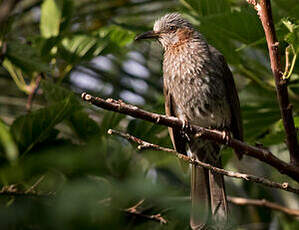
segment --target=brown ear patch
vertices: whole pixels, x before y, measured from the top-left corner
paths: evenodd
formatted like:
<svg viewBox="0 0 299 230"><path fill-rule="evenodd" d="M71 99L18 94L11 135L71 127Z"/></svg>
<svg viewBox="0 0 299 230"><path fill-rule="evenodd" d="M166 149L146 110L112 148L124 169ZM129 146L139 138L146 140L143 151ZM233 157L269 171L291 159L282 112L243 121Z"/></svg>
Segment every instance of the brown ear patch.
<svg viewBox="0 0 299 230"><path fill-rule="evenodd" d="M177 33L177 34L179 38L180 42L186 41L187 40L192 36L193 32L191 29L187 28L179 28L176 33Z"/></svg>

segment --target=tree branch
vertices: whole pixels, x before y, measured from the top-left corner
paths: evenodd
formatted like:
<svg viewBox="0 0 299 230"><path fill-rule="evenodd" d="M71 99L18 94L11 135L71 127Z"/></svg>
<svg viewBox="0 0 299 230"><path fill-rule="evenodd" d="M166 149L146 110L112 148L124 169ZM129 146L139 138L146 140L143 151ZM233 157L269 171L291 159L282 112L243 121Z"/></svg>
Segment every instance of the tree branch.
<svg viewBox="0 0 299 230"><path fill-rule="evenodd" d="M108 110L117 112L158 124L170 127L182 129L187 133L196 134L201 137L207 139L213 140L217 142L231 147L246 155L256 158L270 165L275 168L281 173L289 176L298 182L299 182L299 167L289 164L283 161L278 158L268 150L263 148L248 145L247 143L231 138L228 141L223 138L223 133L219 131L213 130L208 129L193 125L188 125L188 127L184 127L184 125L182 121L175 117L168 117L164 115L153 113L140 109L136 106L125 104L124 102L111 99L104 100L104 99L98 97L94 97L88 94L84 93L82 95L82 99L89 102L98 107Z"/></svg>
<svg viewBox="0 0 299 230"><path fill-rule="evenodd" d="M239 197L235 197L227 196L228 201L233 204L242 206L251 205L265 207L275 210L280 211L286 214L294 216L299 216L299 210L287 208L276 203L268 201L264 199L260 200L254 199L250 199ZM28 197L53 198L56 194L51 192L47 193L36 192L35 190L19 191L16 187L16 185L10 185L8 186L4 186L0 191L0 195L9 196ZM136 209L142 204L144 200L142 200L132 207L127 209L122 209L125 213L143 218L160 222L162 224L166 224L168 221L159 214L151 215L145 215ZM170 199L174 199L177 201L189 201L191 197L180 197L178 198L168 198ZM99 203L110 202L110 198L109 198ZM39 179L35 184L39 182L42 179Z"/></svg>
<svg viewBox="0 0 299 230"><path fill-rule="evenodd" d="M143 200L141 200L135 205L127 209L123 210L124 211L128 214L143 218L145 219L152 220L159 222L162 224L167 224L168 222L165 218L164 219L160 213L152 215L148 215L144 214L136 209L145 201Z"/></svg>
<svg viewBox="0 0 299 230"><path fill-rule="evenodd" d="M263 207L265 207L278 211L280 211L286 214L294 216L299 216L299 210L293 209L288 208L280 205L276 203L268 201L264 199L260 200L256 199L250 199L239 197L232 197L228 196L227 198L230 203L234 203L233 204L242 206L251 205Z"/></svg>
<svg viewBox="0 0 299 230"><path fill-rule="evenodd" d="M291 209L278 204L273 202L268 201L264 199L258 200L260 199L250 199L246 198L238 197L227 196L227 200L232 204L238 205L241 206L245 206L249 205L256 206L264 207L278 211L282 212L285 214L297 217L298 215L299 217L299 210L297 209ZM184 197L172 197L167 199L171 199L169 200L176 202L188 202L192 199L188 196Z"/></svg>
<svg viewBox="0 0 299 230"><path fill-rule="evenodd" d="M270 0L260 0L258 4L255 0L247 0L248 3L253 5L257 12L259 16L262 23L264 29L267 42L272 71L275 79L276 88L277 96L279 104L284 127L286 135L286 140L290 155L290 162L294 165L299 166L299 148L297 138L297 134L292 113L292 105L290 104L287 87L287 80L283 78L283 72L281 67L279 51L279 44L277 39L273 21L272 16L271 5Z"/></svg>
<svg viewBox="0 0 299 230"><path fill-rule="evenodd" d="M288 185L288 183L282 183L282 184L275 182L269 180L265 178L259 177L253 175L236 172L230 171L215 167L209 164L199 161L177 152L173 149L162 147L158 145L147 142L129 134L114 130L110 129L109 128L108 133L108 134L113 135L117 135L122 137L126 139L131 142L137 143L140 146L136 147L140 150L145 149L149 149L168 152L173 154L179 158L180 159L190 164L191 164L202 167L223 175L230 177L241 179L252 182L261 184L265 186L280 189L291 192L299 194L299 189L294 188Z"/></svg>
<svg viewBox="0 0 299 230"><path fill-rule="evenodd" d="M30 197L45 198L49 199L55 197L55 193L49 192L51 193L46 193L36 192L34 189L37 184L41 182L44 178L44 176L42 176L36 183L27 190L25 191L19 191L16 186L16 185L12 184L14 185L3 186L1 190L0 191L0 195L6 196L23 197ZM126 214L141 218L158 222L162 224L165 224L169 222L165 219L165 217L164 219L160 213L156 214L150 215L145 214L138 210L137 209L143 202L145 200L142 200L132 207L131 207L127 209L121 209L120 211L127 213ZM107 203L105 202L110 202L110 198L100 201L100 204Z"/></svg>
<svg viewBox="0 0 299 230"><path fill-rule="evenodd" d="M15 7L17 3L18 3L23 0L3 0L1 4L0 5L0 26L2 26L3 22L5 22Z"/></svg>

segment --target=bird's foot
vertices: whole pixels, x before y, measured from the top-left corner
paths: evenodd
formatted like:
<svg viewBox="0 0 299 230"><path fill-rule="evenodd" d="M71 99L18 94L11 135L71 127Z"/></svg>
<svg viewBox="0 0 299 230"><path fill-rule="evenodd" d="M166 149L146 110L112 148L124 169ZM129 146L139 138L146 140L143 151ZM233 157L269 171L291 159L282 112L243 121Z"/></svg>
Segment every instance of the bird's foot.
<svg viewBox="0 0 299 230"><path fill-rule="evenodd" d="M181 121L183 122L182 129L184 132L188 132L192 131L192 127L189 122L190 121L184 120Z"/></svg>
<svg viewBox="0 0 299 230"><path fill-rule="evenodd" d="M182 128L183 134L188 142L190 142L190 138L188 134L192 129L190 125L189 121L185 120L182 120L183 123Z"/></svg>
<svg viewBox="0 0 299 230"><path fill-rule="evenodd" d="M223 132L222 130L222 137L225 142L226 145L228 145L231 139L231 134L228 130L224 130Z"/></svg>

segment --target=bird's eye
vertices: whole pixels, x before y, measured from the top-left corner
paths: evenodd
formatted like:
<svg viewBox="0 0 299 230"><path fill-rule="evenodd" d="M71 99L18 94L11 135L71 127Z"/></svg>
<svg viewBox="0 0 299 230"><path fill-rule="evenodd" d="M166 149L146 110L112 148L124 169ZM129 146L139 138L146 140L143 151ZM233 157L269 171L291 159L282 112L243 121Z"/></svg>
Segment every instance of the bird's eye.
<svg viewBox="0 0 299 230"><path fill-rule="evenodd" d="M176 28L176 26L171 26L169 27L170 31L174 31Z"/></svg>

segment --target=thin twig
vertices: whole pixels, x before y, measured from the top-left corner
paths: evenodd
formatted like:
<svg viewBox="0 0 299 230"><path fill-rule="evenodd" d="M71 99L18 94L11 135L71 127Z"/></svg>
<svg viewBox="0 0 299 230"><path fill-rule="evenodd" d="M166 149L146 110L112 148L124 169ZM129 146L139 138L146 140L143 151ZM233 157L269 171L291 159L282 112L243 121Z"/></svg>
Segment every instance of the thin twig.
<svg viewBox="0 0 299 230"><path fill-rule="evenodd" d="M0 195L11 196L30 197L34 197L49 198L53 197L54 193L50 192L48 193L44 193L38 192L34 190L20 191L17 186L18 185L13 184L12 185L4 186L2 187L0 191ZM39 181L39 180L37 182L41 183Z"/></svg>
<svg viewBox="0 0 299 230"><path fill-rule="evenodd" d="M0 47L0 65L1 65L5 58L6 53L7 49L7 43L6 42L2 42L2 45L0 40L1 49Z"/></svg>
<svg viewBox="0 0 299 230"><path fill-rule="evenodd" d="M250 199L246 198L238 197L227 196L227 201L235 205L244 206L250 205L255 206L265 207L273 210L282 212L285 214L293 216L299 216L299 211L298 209L294 209L288 208L273 202L268 201L264 199L258 200L260 199ZM168 197L167 200L175 202L188 202L192 199L188 196L182 196L180 197Z"/></svg>
<svg viewBox="0 0 299 230"><path fill-rule="evenodd" d="M289 57L290 53L289 51L291 48L290 44L285 50L285 68L283 76L284 80L285 79L289 72L290 63L289 62Z"/></svg>
<svg viewBox="0 0 299 230"><path fill-rule="evenodd" d="M84 93L82 95L82 99L89 102L98 107L108 110L117 112L158 124L180 129L183 129L186 133L195 134L200 134L201 138L213 140L217 142L231 147L246 155L248 155L266 163L277 169L280 173L285 174L289 176L295 180L299 182L299 167L289 164L283 161L278 158L268 150L264 148L257 147L249 145L247 143L231 138L228 141L223 138L223 133L219 131L213 130L208 129L193 125L189 125L186 127L184 127L184 123L176 117L168 117L164 115L149 112L132 105L126 104L124 102L111 99L104 100L104 99L98 97L94 97L88 94Z"/></svg>
<svg viewBox="0 0 299 230"><path fill-rule="evenodd" d="M271 66L275 81L277 96L279 104L284 127L286 135L286 140L287 144L290 154L290 162L294 165L299 166L299 148L297 138L297 134L292 113L292 105L290 104L288 92L287 87L287 80L283 78L283 72L281 67L279 49L279 43L277 39L273 21L272 17L272 13L270 0L260 0L258 4L255 0L247 0L248 3L253 5L257 12L259 16L262 23L264 29L267 42Z"/></svg>
<svg viewBox="0 0 299 230"><path fill-rule="evenodd" d="M234 204L237 205L245 206L248 205L252 205L256 206L265 207L278 211L280 211L286 214L294 216L299 216L299 210L293 209L288 208L280 205L276 203L268 201L264 199L260 200L256 199L250 199L239 197L232 197L228 196L227 198L229 202Z"/></svg>
<svg viewBox="0 0 299 230"><path fill-rule="evenodd" d="M124 210L127 214L135 215L136 216L151 220L157 221L161 223L162 224L167 224L168 221L164 218L162 217L160 213L152 215L148 215L144 214L137 209L144 201L143 199L133 206L129 208Z"/></svg>
<svg viewBox="0 0 299 230"><path fill-rule="evenodd" d="M46 175L42 175L32 186L25 191L25 193L35 192L35 188L44 180L45 176Z"/></svg>
<svg viewBox="0 0 299 230"><path fill-rule="evenodd" d="M37 192L33 190L28 191L19 191L16 187L16 185L11 185L7 186L4 186L0 191L0 195L8 196L23 197L27 197L48 198L53 198L55 195L55 193L45 193ZM156 221L162 224L167 224L168 222L160 213L151 215L144 214L140 211L136 209L142 204L144 200L142 200L132 207L127 209L121 209L121 211L133 216L140 217L144 219ZM110 203L111 199L112 198L109 198L102 200L98 203L102 205L106 203Z"/></svg>
<svg viewBox="0 0 299 230"><path fill-rule="evenodd" d="M202 167L223 175L230 177L241 179L252 182L261 184L265 186L280 189L291 192L299 194L299 189L291 187L287 182L281 184L262 177L258 177L253 175L236 172L230 171L212 166L212 165L202 162L184 155L177 152L173 149L162 147L158 145L147 142L129 134L118 131L112 129L108 129L108 134L113 135L117 135L122 137L128 140L128 141L137 143L139 145L138 148L139 150L144 149L149 149L168 152L173 154L176 156L180 159L190 164L191 164Z"/></svg>
<svg viewBox="0 0 299 230"><path fill-rule="evenodd" d="M124 210L126 213L132 215L144 218L144 219L153 220L161 223L162 224L167 224L168 221L164 218L160 215L162 214L147 215L142 213L138 211L137 210L133 211Z"/></svg>
<svg viewBox="0 0 299 230"><path fill-rule="evenodd" d="M239 197L235 197L227 196L228 201L233 204L242 206L251 205L264 207L268 208L285 213L285 214L295 216L299 216L299 210L287 208L276 203L268 201L264 199L260 200L254 199L250 199ZM51 198L55 196L55 193L44 193L33 191L27 192L22 191L18 191L15 187L17 185L11 185L9 186L4 186L0 191L0 195L23 197ZM144 215L135 209L141 204L138 201L138 205L134 210L130 208L129 209L121 210L129 214L147 219L157 221L165 225L168 221L159 214L153 215ZM177 197L175 198L167 198L170 199L174 199L177 201L189 201L191 197ZM103 203L110 202L112 199L108 198L100 202L101 204Z"/></svg>
<svg viewBox="0 0 299 230"><path fill-rule="evenodd" d="M26 106L27 112L30 112L31 110L34 97L36 94L38 90L40 82L42 78L42 74L39 74L36 79L35 84L35 85L32 90L30 94L29 93L28 98Z"/></svg>

